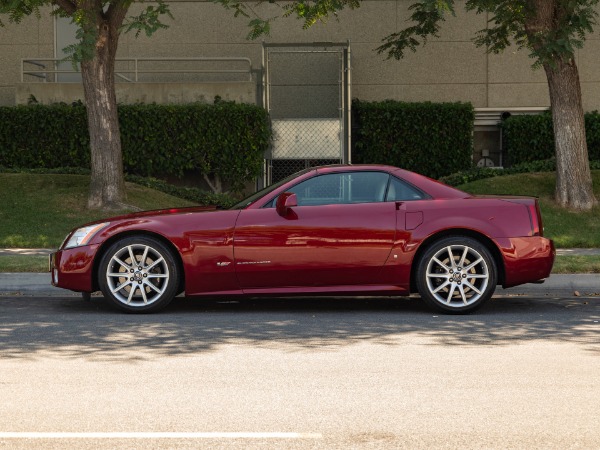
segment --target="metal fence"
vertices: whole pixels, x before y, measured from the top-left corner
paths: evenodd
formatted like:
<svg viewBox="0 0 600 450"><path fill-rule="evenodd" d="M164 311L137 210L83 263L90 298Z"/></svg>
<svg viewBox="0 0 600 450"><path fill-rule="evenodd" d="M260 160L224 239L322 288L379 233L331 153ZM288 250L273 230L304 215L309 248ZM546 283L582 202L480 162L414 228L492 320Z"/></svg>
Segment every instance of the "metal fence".
<svg viewBox="0 0 600 450"><path fill-rule="evenodd" d="M349 44L318 43L305 45L295 44L263 44L263 61L264 103L272 119L273 142L270 152L266 155L265 174L265 184L274 183L299 170L319 165L350 162L349 150L350 144L350 57Z"/></svg>

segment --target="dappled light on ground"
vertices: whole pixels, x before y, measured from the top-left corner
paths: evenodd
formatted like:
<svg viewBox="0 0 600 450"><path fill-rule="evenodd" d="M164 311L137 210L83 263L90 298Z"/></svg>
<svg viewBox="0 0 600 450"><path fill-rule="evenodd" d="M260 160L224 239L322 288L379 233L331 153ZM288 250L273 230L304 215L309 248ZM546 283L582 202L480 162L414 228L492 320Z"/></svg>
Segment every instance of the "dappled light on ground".
<svg viewBox="0 0 600 450"><path fill-rule="evenodd" d="M480 313L466 316L448 316L432 313L417 299L362 298L356 299L255 299L237 301L176 299L164 313L150 315L129 315L116 312L97 297L88 303L76 298L52 298L0 297L0 358L36 358L41 357L76 358L83 357L100 360L146 360L158 356L195 354L216 351L224 345L249 345L264 348L275 347L294 352L327 351L365 341L382 345L468 346L496 346L517 345L522 341L566 342L578 344L583 350L600 354L600 298L552 299L534 299L523 297L493 299Z"/></svg>

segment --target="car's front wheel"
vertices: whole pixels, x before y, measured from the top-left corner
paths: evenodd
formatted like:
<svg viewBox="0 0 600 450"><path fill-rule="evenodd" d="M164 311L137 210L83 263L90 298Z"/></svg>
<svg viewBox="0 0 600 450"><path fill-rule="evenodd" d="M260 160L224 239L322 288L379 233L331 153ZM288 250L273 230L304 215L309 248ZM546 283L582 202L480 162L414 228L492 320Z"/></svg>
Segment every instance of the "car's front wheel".
<svg viewBox="0 0 600 450"><path fill-rule="evenodd" d="M99 265L98 275L100 288L106 298L119 309L129 312L155 312L167 306L176 295L179 285L179 269L171 251L160 241L151 237L143 236L138 237L132 236L120 240L111 245L104 254Z"/></svg>
<svg viewBox="0 0 600 450"><path fill-rule="evenodd" d="M497 282L497 270L495 262L489 250L479 241L469 237L462 237L458 236L445 238L431 244L422 255L419 261L416 274L417 288L423 300L430 306L439 311L458 314L472 312L479 308L493 295Z"/></svg>

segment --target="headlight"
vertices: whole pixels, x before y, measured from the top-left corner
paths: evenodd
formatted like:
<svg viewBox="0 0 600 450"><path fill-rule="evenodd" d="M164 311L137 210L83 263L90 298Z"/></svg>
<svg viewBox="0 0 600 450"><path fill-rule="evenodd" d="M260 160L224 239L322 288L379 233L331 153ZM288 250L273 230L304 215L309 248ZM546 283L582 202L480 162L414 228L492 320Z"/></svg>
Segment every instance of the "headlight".
<svg viewBox="0 0 600 450"><path fill-rule="evenodd" d="M86 245L95 234L100 230L108 225L108 222L88 226L77 229L70 237L62 247L65 249L79 246Z"/></svg>

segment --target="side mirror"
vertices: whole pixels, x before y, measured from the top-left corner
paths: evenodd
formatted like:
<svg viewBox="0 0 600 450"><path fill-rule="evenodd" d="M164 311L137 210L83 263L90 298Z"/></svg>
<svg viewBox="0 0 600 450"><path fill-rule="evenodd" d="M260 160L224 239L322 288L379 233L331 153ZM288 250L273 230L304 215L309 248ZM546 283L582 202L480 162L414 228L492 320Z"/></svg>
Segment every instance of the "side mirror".
<svg viewBox="0 0 600 450"><path fill-rule="evenodd" d="M276 208L277 212L280 216L285 217L287 216L292 208L297 206L297 198L296 194L289 192L284 192L277 197Z"/></svg>

